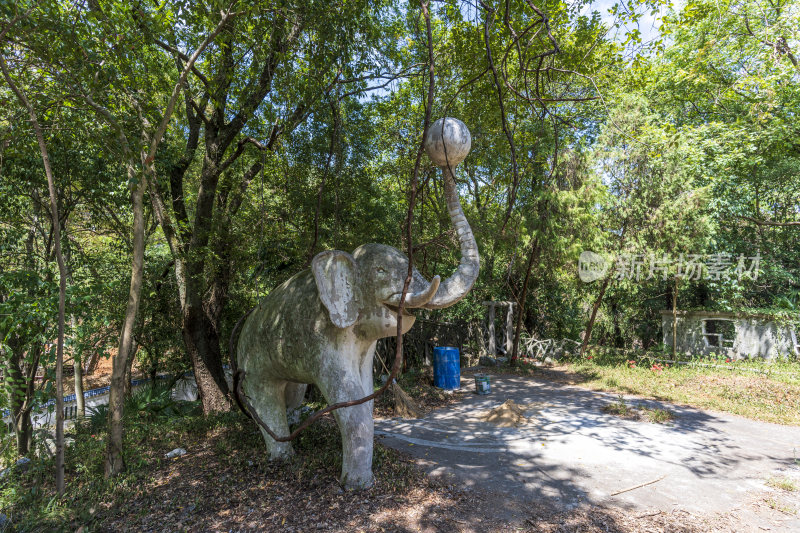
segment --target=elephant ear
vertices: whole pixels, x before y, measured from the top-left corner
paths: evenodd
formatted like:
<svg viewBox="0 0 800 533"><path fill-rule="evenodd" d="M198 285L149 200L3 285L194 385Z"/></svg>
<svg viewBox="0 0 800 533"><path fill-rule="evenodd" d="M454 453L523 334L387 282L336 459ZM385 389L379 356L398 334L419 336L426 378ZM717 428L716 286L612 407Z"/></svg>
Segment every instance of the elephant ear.
<svg viewBox="0 0 800 533"><path fill-rule="evenodd" d="M348 253L336 250L320 252L312 259L311 268L314 276L320 299L328 311L332 323L339 328L346 328L353 325L358 317L358 308L357 304L358 292L356 283L357 271L357 266L354 258Z"/></svg>

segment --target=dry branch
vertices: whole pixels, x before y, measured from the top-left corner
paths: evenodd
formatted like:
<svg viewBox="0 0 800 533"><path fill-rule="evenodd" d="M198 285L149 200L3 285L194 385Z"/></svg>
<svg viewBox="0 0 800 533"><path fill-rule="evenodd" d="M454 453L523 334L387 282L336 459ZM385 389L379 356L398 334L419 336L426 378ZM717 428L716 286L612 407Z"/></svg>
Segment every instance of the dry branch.
<svg viewBox="0 0 800 533"><path fill-rule="evenodd" d="M662 480L667 476L665 475L661 476L661 477L627 488L615 492L609 495L614 496L640 488L653 484Z"/></svg>

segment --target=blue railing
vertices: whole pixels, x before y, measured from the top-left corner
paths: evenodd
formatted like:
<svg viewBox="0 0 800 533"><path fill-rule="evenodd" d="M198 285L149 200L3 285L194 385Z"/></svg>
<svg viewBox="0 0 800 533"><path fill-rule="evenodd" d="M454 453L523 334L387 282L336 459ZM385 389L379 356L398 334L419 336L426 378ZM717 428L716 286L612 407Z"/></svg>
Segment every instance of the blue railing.
<svg viewBox="0 0 800 533"><path fill-rule="evenodd" d="M110 390L110 386L106 386L83 392L84 399L108 394ZM136 387L150 381L150 378L143 378L131 380L131 387ZM71 394L63 397L63 403L71 403L77 400L76 394ZM55 399L51 399L39 407L40 410L56 404ZM9 417L11 414L9 409L3 409L0 413L2 414L2 418ZM157 375L155 379L167 379L171 376L168 374ZM184 377L193 376L193 371L189 371L184 374ZM229 365L223 365L223 369L225 370L229 369Z"/></svg>

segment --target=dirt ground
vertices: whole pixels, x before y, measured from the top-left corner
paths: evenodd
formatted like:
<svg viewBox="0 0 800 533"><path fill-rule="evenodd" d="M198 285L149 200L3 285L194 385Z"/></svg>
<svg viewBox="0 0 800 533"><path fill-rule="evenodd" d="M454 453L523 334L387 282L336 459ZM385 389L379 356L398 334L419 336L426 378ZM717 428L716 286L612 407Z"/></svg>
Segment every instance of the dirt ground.
<svg viewBox="0 0 800 533"><path fill-rule="evenodd" d="M636 505L625 499L597 503L588 498L578 505L561 505L545 498L528 498L523 489L512 484L482 482L466 483L463 477L437 474L446 466L421 445L387 446L387 438L376 439L376 486L361 492L344 492L337 483L338 467L331 467L329 458L322 460L320 469L308 465L324 449L336 456L338 444L330 444L338 429L328 416L320 427L328 433L328 441L315 442L297 454L304 466L274 464L265 459L262 443L252 427L246 426L247 438L236 434L237 428L224 428L185 443L188 454L170 461L154 461L152 470L132 495L120 503L100 503L95 510L101 531L270 531L293 532L319 531L336 532L500 532L505 531L556 532L690 532L791 531L795 510L779 505L780 491L748 493L735 508L724 511L702 512L689 508ZM434 418L476 399L467 386L455 394L425 388L421 377L419 384L407 384L408 390L418 385L417 400ZM391 422L391 394L378 401L378 427ZM465 455L454 454L456 463L471 464ZM499 431L515 431L520 428L491 424ZM760 526L754 526L753 516L770 518ZM492 470L492 476L502 479L499 467ZM663 489L655 485L645 489L657 493ZM623 480L622 485L635 485L632 480ZM500 385L494 380L495 393Z"/></svg>
<svg viewBox="0 0 800 533"><path fill-rule="evenodd" d="M233 456L225 450L229 437L222 431L187 445L188 454L154 468L148 480L121 504L99 502L93 510L99 520L91 530L108 531L184 531L377 532L409 533L530 531L535 532L682 532L737 531L736 525L724 516L703 517L679 511L665 513L659 511L631 513L619 508L594 506L564 512L539 504L519 506L511 494L504 496L445 483L425 476L409 455L399 454L391 460L392 466L376 470L377 484L371 489L359 492L344 492L330 471L307 476L286 466L267 462L261 449L239 450ZM510 511L519 518L508 520ZM322 424L334 425L330 419Z"/></svg>
<svg viewBox="0 0 800 533"><path fill-rule="evenodd" d="M316 470L308 464L318 459L314 451L331 448L330 441L315 443L298 453L299 464L279 464L268 462L255 428L245 424L244 428L232 427L196 435L180 443L189 453L170 461L162 458L169 449L154 449L147 461L147 472L124 497L98 501L89 511L87 531L162 531L399 532L500 532L504 531L557 532L698 532L791 531L781 524L795 523L797 510L782 504L782 494L778 490L747 494L736 508L728 511L700 512L683 508L648 507L621 501L593 503L590 499L576 506L557 505L545 498L528 498L513 485L492 486L488 483L466 483L458 476L432 475L443 467L419 447L387 446L386 438L376 438L376 486L360 493L343 491L338 482L338 467L331 467L328 455ZM424 375L403 385L427 415L434 416L474 399L467 375L462 391L451 394L426 385L430 376ZM389 393L375 403L378 427L393 416L393 396ZM566 385L580 381L566 372L552 371L552 375L523 378ZM102 375L101 368L87 380L86 388L105 385L109 374ZM335 435L337 429L329 416L322 420L322 431ZM771 521L755 527L749 518L768 515ZM529 407L537 402L519 402ZM490 414L479 409L472 414Z"/></svg>

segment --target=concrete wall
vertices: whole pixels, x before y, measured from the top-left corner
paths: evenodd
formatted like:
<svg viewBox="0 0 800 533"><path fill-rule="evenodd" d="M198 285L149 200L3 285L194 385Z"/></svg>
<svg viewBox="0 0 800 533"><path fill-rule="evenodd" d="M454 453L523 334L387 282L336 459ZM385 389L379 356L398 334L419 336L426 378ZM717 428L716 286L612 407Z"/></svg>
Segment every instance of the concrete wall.
<svg viewBox="0 0 800 533"><path fill-rule="evenodd" d="M772 359L779 356L798 355L793 328L775 322L773 318L763 315L750 315L733 313L691 312L678 311L677 316L677 351L684 355L708 355L715 354L733 358L761 357L767 359ZM725 320L734 323L735 331L732 347L710 345L703 325L706 320ZM665 345L672 347L672 328L673 316L671 311L661 311L662 319L663 341Z"/></svg>

